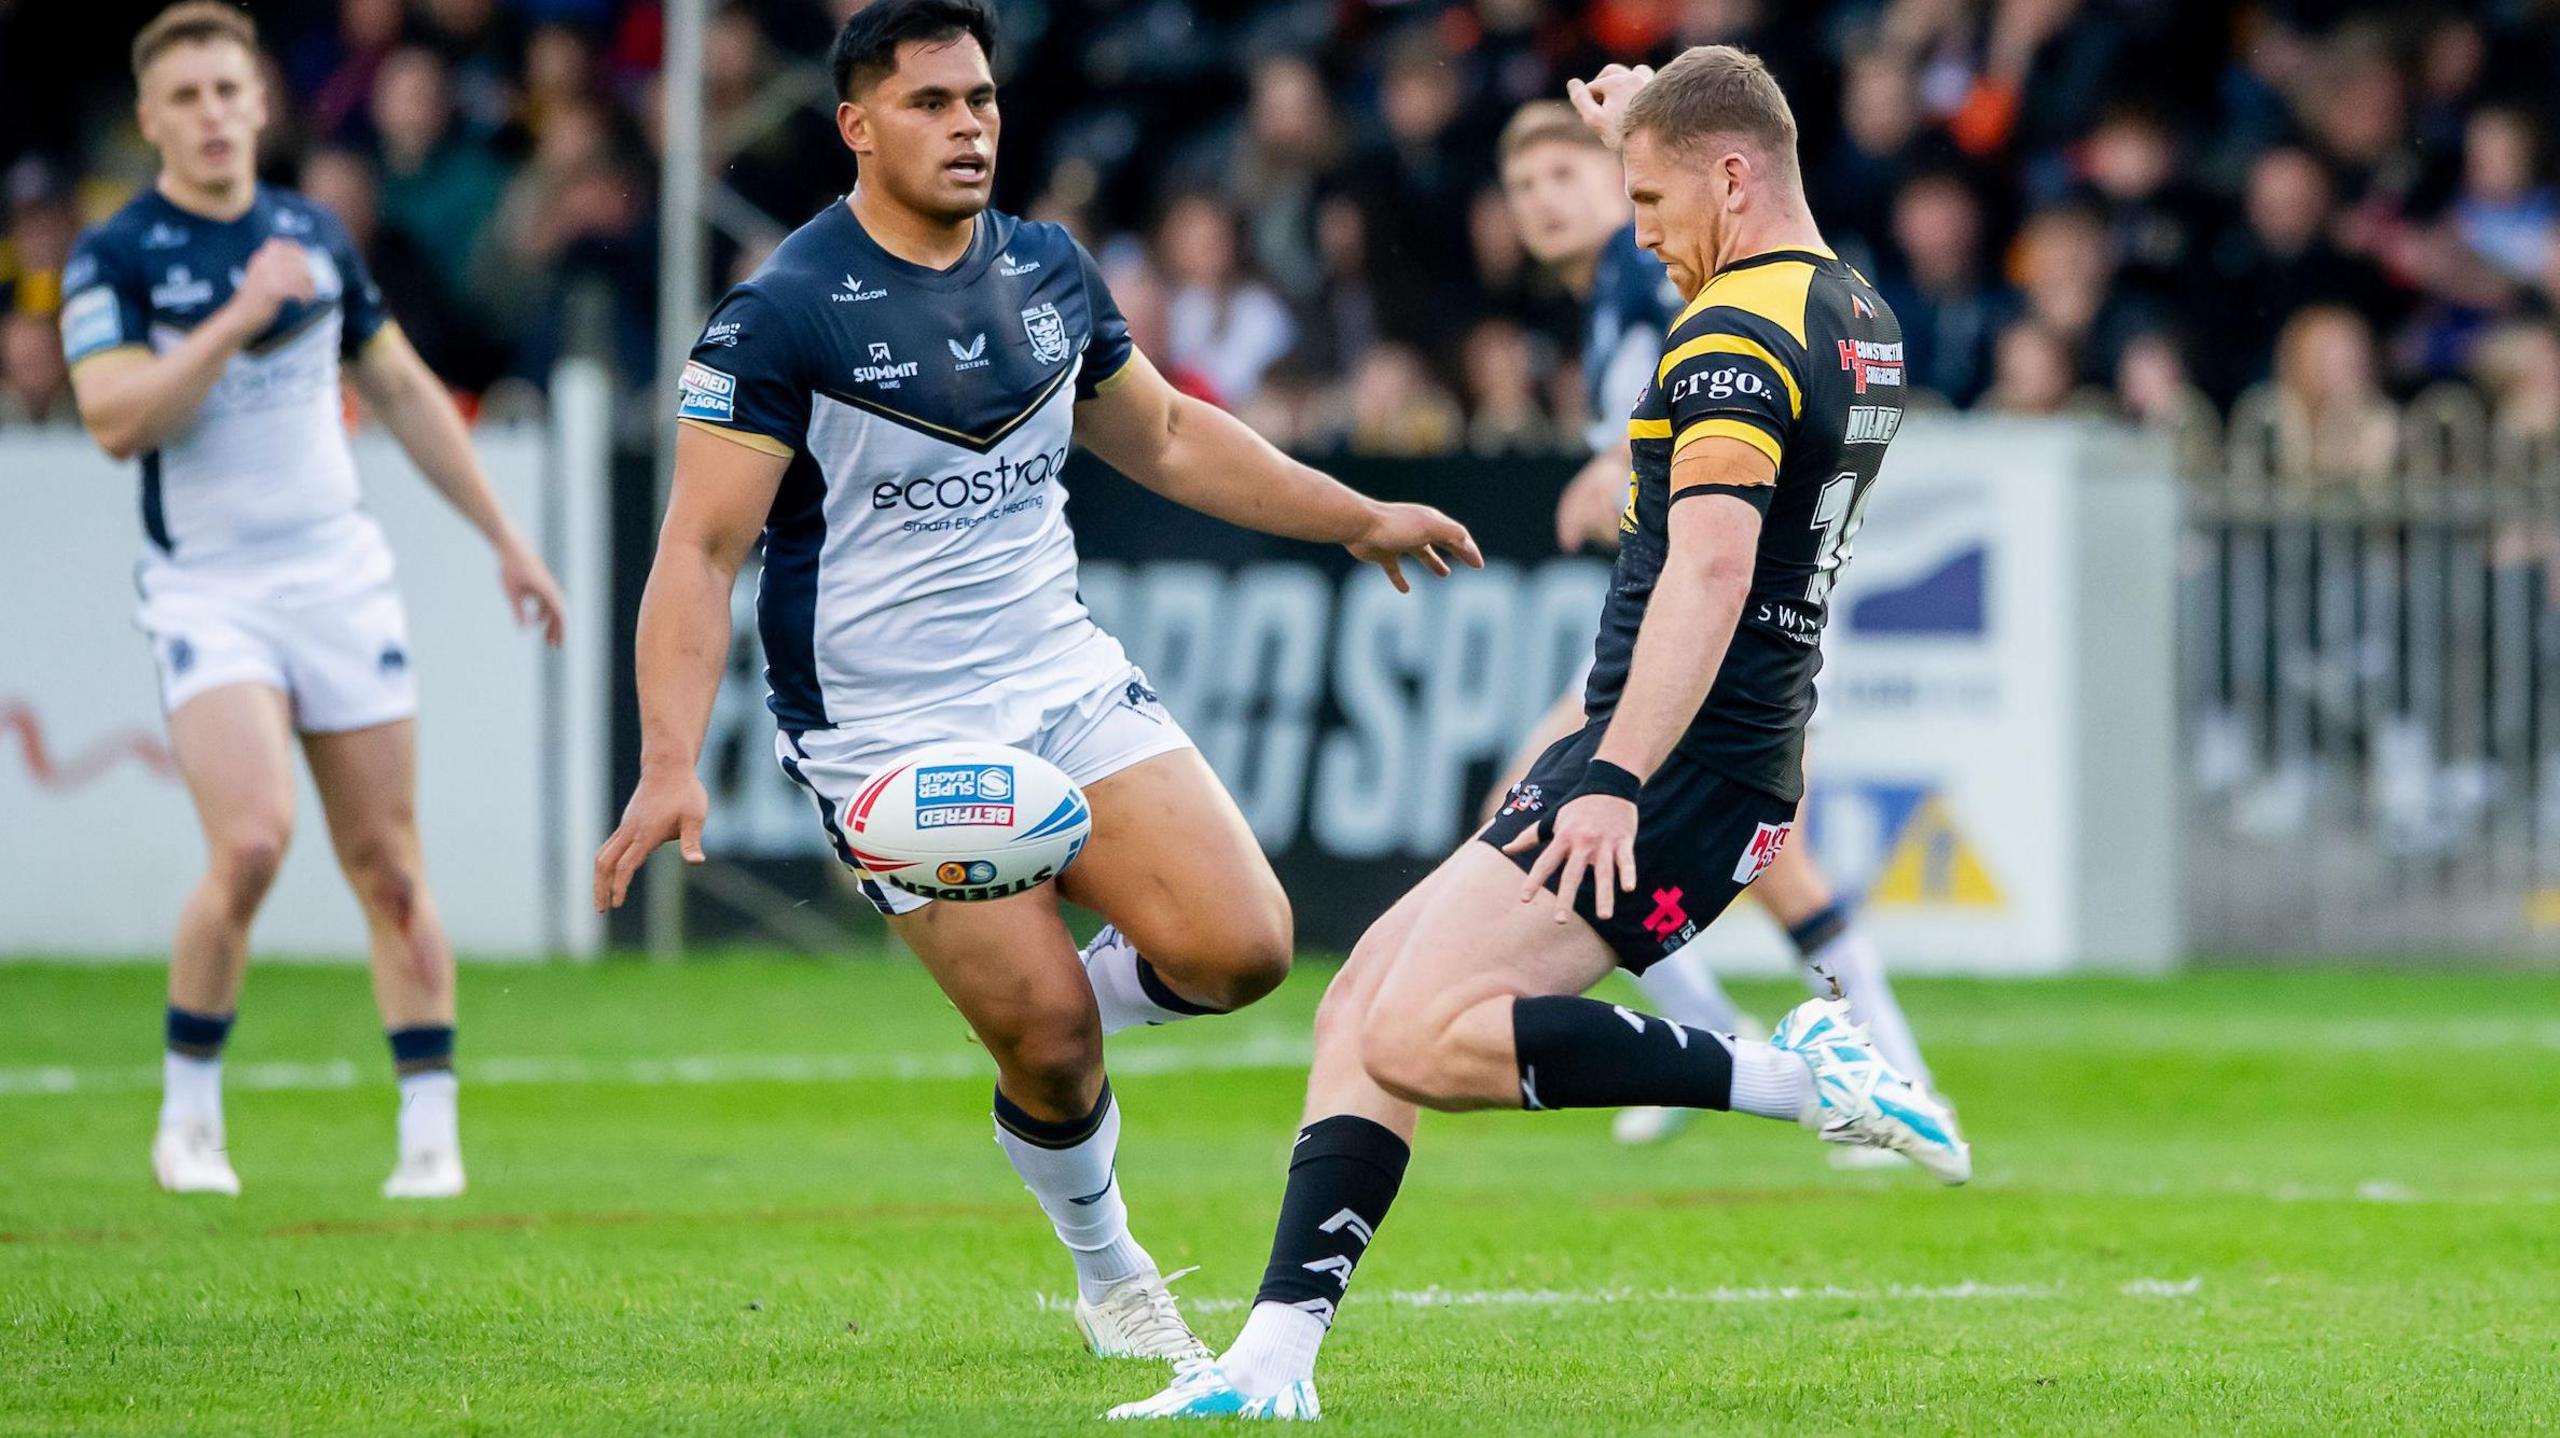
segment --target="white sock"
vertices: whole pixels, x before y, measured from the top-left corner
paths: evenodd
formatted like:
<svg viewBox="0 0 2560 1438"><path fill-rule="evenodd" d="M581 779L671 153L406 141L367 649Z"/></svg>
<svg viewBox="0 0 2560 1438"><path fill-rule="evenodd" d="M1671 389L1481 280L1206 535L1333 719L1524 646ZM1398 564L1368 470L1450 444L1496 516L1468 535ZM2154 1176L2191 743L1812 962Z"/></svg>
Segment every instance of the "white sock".
<svg viewBox="0 0 2560 1438"><path fill-rule="evenodd" d="M451 1069L436 1069L399 1076L398 1144L402 1155L429 1149L458 1151L458 1078Z"/></svg>
<svg viewBox="0 0 2560 1438"><path fill-rule="evenodd" d="M222 1127L221 1086L222 1060L164 1051L164 1098L158 1123L164 1129L180 1126L192 1120L209 1120L218 1134Z"/></svg>
<svg viewBox="0 0 2560 1438"><path fill-rule="evenodd" d="M1866 1026L1881 1056L1924 1089L1934 1092L1934 1083L1909 1024L1893 992L1880 953L1862 927L1852 922L1805 960L1837 978L1854 1020ZM1807 982L1818 998L1828 995L1811 968L1806 969Z"/></svg>
<svg viewBox="0 0 2560 1438"><path fill-rule="evenodd" d="M1219 1361L1222 1371L1237 1390L1249 1397L1261 1397L1280 1392L1294 1382L1312 1380L1318 1351L1329 1330L1324 1320L1293 1305L1274 1302L1255 1303L1240 1335Z"/></svg>
<svg viewBox="0 0 2560 1438"><path fill-rule="evenodd" d="M1806 1062L1796 1054L1756 1040L1735 1039L1730 1042L1734 1064L1729 1107L1735 1112L1788 1121L1807 1122L1818 1109L1813 1078Z"/></svg>
<svg viewBox="0 0 2560 1438"><path fill-rule="evenodd" d="M1656 1014L1688 1027L1718 1033L1736 1033L1745 1027L1744 1017L1701 958L1693 951L1683 951L1656 962L1634 981Z"/></svg>
<svg viewBox="0 0 2560 1438"><path fill-rule="evenodd" d="M1056 1234L1072 1256L1082 1298L1096 1303L1115 1285L1130 1278L1157 1274L1157 1265L1130 1234L1126 1204L1116 1180L1116 1150L1121 1124L1118 1108L1106 1085L1098 1121L1086 1136L1064 1147L1052 1147L1017 1134L999 1114L995 1136L1017 1172L1051 1220ZM999 1096L999 1108L1011 1107Z"/></svg>
<svg viewBox="0 0 2560 1438"><path fill-rule="evenodd" d="M1205 1006L1169 1007L1159 1000L1167 995L1179 1001L1157 978L1158 991L1151 995L1138 951L1116 928L1106 926L1080 954L1097 1000L1106 1037L1133 1028L1177 1022L1209 1012Z"/></svg>

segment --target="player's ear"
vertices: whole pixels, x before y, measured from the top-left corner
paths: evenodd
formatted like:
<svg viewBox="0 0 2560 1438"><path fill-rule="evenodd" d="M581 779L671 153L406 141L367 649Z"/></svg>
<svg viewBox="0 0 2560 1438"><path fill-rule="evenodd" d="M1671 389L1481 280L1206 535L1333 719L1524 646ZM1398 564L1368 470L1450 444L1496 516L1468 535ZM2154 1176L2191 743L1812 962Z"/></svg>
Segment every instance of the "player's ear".
<svg viewBox="0 0 2560 1438"><path fill-rule="evenodd" d="M869 130L867 108L856 102L847 100L840 102L836 112L836 120L841 140L849 150L857 154L868 154L873 147Z"/></svg>

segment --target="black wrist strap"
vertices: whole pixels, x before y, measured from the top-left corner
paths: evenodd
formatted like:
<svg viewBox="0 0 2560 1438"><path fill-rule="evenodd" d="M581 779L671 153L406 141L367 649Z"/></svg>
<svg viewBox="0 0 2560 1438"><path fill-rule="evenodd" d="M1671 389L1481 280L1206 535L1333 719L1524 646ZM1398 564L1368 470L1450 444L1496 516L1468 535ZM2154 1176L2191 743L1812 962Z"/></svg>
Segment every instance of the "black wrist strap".
<svg viewBox="0 0 2560 1438"><path fill-rule="evenodd" d="M1552 838L1557 812L1574 799L1596 794L1637 802L1643 781L1629 770L1610 762L1594 759L1588 763L1584 775L1565 796L1547 809L1541 817L1539 831L1542 840Z"/></svg>
<svg viewBox="0 0 2560 1438"><path fill-rule="evenodd" d="M1572 797L1601 794L1633 801L1639 796L1644 781L1630 771L1613 763L1595 758L1589 762L1584 775L1572 792Z"/></svg>

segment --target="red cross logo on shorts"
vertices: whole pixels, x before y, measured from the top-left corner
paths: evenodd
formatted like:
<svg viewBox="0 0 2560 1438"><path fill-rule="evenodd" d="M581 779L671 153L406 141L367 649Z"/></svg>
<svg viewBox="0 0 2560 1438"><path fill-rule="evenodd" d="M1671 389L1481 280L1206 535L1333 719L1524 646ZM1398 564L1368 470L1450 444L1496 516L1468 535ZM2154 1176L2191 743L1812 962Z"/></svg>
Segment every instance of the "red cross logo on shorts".
<svg viewBox="0 0 2560 1438"><path fill-rule="evenodd" d="M1679 887L1654 890L1655 907L1643 924L1644 929L1658 941L1665 941L1689 924L1689 918L1681 903L1683 892Z"/></svg>

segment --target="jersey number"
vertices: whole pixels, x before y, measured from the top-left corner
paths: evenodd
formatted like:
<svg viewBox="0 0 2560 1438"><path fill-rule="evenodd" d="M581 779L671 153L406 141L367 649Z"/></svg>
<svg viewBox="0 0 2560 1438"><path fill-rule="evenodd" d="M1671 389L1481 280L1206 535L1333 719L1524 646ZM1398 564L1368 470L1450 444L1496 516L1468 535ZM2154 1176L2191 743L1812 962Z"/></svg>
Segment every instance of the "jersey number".
<svg viewBox="0 0 2560 1438"><path fill-rule="evenodd" d="M1863 523L1866 500L1872 492L1872 481L1862 482L1856 472L1841 472L1825 484L1819 495L1811 525L1820 533L1814 560L1815 572L1808 582L1805 597L1809 603L1826 604L1839 570L1852 556L1853 539Z"/></svg>

